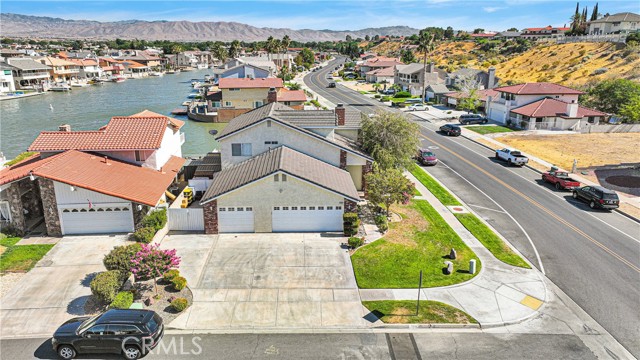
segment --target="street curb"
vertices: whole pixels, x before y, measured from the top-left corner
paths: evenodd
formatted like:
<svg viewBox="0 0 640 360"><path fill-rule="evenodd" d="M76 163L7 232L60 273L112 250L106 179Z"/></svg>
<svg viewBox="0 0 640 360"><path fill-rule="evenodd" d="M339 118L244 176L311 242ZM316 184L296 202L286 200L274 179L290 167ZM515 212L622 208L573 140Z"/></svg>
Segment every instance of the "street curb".
<svg viewBox="0 0 640 360"><path fill-rule="evenodd" d="M619 208L617 209L613 209L613 210L621 215L626 217L633 221L640 223L640 218L634 216L623 211L619 210ZM487 149L494 151L495 149L492 148L487 145L477 141L473 138L470 137L463 134L461 136ZM527 164L524 166L540 174L543 174L543 172Z"/></svg>

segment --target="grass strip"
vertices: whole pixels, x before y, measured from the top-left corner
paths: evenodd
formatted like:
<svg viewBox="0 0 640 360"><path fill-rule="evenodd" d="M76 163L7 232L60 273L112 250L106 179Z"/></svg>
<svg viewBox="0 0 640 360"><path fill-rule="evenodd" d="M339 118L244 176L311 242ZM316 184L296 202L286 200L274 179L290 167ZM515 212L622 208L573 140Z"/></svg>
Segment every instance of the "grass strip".
<svg viewBox="0 0 640 360"><path fill-rule="evenodd" d="M385 300L383 301L363 301L364 306L385 323L402 324L474 324L479 323L474 318L465 312L452 306L436 301L420 300L419 314L416 314L416 309L417 301L407 300Z"/></svg>

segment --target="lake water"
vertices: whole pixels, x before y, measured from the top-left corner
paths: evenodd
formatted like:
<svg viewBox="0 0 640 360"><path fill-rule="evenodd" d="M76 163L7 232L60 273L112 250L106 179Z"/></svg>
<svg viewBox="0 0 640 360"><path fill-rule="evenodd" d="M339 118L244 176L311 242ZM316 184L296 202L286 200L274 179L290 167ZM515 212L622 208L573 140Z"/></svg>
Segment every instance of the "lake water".
<svg viewBox="0 0 640 360"><path fill-rule="evenodd" d="M0 149L9 160L25 150L41 131L56 131L61 124L70 124L73 130L95 130L107 124L111 117L132 115L145 109L170 116L171 110L180 107L192 90L191 79L202 78L212 71L204 69L159 77L151 77L140 79L129 79L122 83L106 83L102 85L76 88L69 92L49 92L43 95L11 100L0 101ZM186 122L182 130L185 134L186 141L182 147L183 155L200 155L217 148L218 144L208 132L212 129L221 130L227 124L202 123L189 120L184 116L175 116Z"/></svg>

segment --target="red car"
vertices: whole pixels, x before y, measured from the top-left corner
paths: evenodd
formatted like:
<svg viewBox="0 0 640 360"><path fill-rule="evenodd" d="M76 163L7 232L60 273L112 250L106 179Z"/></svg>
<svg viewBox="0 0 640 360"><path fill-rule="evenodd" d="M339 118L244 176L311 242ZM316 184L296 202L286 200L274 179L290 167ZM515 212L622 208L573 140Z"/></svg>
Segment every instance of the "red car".
<svg viewBox="0 0 640 360"><path fill-rule="evenodd" d="M564 171L560 171L556 169L553 169L550 171L542 174L542 181L550 183L554 185L556 189L561 190L572 190L581 186L581 183L569 177L568 172Z"/></svg>
<svg viewBox="0 0 640 360"><path fill-rule="evenodd" d="M421 164L424 165L436 165L438 161L436 155L432 152L428 150L424 149L418 149L416 156L416 160Z"/></svg>

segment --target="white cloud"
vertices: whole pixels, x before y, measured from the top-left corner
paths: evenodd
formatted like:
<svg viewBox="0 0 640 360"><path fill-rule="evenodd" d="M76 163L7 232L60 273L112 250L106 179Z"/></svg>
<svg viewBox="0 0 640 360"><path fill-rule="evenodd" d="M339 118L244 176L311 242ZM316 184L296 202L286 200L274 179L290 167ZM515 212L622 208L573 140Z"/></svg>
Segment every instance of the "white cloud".
<svg viewBox="0 0 640 360"><path fill-rule="evenodd" d="M492 13L497 11L500 10L504 9L504 7L483 7L483 10L488 13Z"/></svg>

